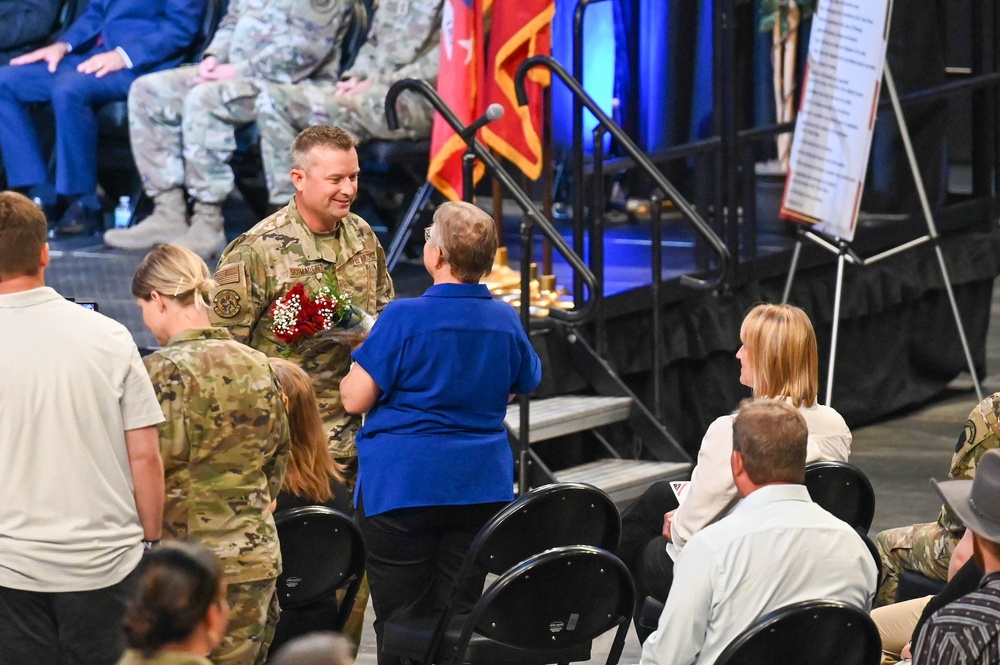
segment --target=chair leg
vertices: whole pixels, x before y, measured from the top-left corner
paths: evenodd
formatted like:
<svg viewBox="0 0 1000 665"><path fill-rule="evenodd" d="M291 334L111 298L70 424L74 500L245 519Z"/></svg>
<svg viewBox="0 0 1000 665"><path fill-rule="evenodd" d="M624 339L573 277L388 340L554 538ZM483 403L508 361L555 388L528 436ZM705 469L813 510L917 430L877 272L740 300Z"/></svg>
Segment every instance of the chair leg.
<svg viewBox="0 0 1000 665"><path fill-rule="evenodd" d="M402 253L412 233L412 226L429 201L433 191L433 186L428 182L424 182L413 198L402 221L395 231L386 256L387 271L392 272Z"/></svg>

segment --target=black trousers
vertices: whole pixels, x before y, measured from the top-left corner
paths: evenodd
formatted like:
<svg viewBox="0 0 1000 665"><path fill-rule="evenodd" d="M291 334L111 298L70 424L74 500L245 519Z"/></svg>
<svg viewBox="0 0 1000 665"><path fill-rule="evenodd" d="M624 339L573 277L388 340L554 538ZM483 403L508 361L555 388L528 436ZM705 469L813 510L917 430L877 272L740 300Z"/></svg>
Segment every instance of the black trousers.
<svg viewBox="0 0 1000 665"><path fill-rule="evenodd" d="M134 572L118 583L102 589L79 592L49 593L25 591L0 587L0 665L115 665L121 657L124 649L122 621L134 574Z"/></svg>
<svg viewBox="0 0 1000 665"><path fill-rule="evenodd" d="M363 498L359 497L356 519L364 539L367 553L366 566L375 618L374 624L377 640L379 665L397 664L399 659L382 651L382 632L384 624L389 618L430 616L442 611L474 537L485 523L504 506L505 502L454 506L439 506L398 509L368 517L364 509ZM459 607L468 610L481 593L485 577L485 570L478 572L465 588L460 599Z"/></svg>
<svg viewBox="0 0 1000 665"><path fill-rule="evenodd" d="M622 536L616 554L631 572L636 586L635 626L641 642L652 632L639 626L638 619L645 598L650 595L661 601L665 600L673 580L673 562L665 551L667 540L662 535L664 515L679 506L668 481L653 483L622 515Z"/></svg>

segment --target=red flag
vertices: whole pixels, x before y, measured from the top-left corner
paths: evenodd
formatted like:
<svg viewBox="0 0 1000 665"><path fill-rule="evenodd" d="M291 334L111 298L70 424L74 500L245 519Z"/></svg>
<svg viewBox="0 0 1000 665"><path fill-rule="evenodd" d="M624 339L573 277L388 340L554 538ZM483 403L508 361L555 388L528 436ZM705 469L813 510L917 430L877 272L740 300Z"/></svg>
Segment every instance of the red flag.
<svg viewBox="0 0 1000 665"><path fill-rule="evenodd" d="M531 70L526 81L529 101L526 107L518 107L513 78L519 65L530 56L551 54L551 22L555 12L555 0L484 0L488 4L492 3L492 23L486 72L486 85L482 99L483 108L494 102L504 105L505 115L483 129L483 135L488 145L516 165L531 179L537 179L541 175L542 157L542 91L549 85L551 76L547 70L539 68Z"/></svg>
<svg viewBox="0 0 1000 665"><path fill-rule="evenodd" d="M437 90L444 102L454 110L458 118L468 125L477 118L479 107L478 100L482 75L481 53L483 49L482 17L478 0L444 0L440 46L440 61ZM462 192L462 158L466 145L439 114L435 114L431 139L431 157L427 180L450 200L460 200ZM476 164L475 179L478 183L484 171L482 164Z"/></svg>

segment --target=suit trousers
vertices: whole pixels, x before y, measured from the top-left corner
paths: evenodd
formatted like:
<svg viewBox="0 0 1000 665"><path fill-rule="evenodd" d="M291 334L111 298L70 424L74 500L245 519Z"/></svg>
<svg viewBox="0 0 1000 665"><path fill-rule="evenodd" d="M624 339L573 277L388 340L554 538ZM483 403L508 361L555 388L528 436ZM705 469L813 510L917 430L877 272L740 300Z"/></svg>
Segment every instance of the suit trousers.
<svg viewBox="0 0 1000 665"><path fill-rule="evenodd" d="M98 79L95 75L76 72L76 67L91 56L103 52L98 47L83 54L69 54L62 59L55 73L50 73L45 62L0 68L0 145L10 187L29 187L50 182L48 161L31 115L30 104L45 103L50 105L55 119L56 145L56 162L55 187L57 193L71 196L88 195L96 193L98 127L96 111L103 103L126 99L130 85L137 75L127 68Z"/></svg>
<svg viewBox="0 0 1000 665"><path fill-rule="evenodd" d="M399 659L382 653L382 631L386 620L406 616L430 616L443 610L473 540L482 526L506 504L496 503L395 509L369 517L365 514L363 500L359 496L356 516L366 547L366 567L375 617L374 626L377 639L379 665L397 664ZM481 593L485 578L485 571L479 571L473 578L460 597L459 607L469 609Z"/></svg>

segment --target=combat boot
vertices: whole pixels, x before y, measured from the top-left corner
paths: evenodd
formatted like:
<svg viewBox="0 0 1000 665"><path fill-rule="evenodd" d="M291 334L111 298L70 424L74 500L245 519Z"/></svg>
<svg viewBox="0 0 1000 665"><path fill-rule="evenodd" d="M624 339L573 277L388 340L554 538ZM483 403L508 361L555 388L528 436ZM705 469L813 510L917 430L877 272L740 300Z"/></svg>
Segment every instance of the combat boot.
<svg viewBox="0 0 1000 665"><path fill-rule="evenodd" d="M188 230L186 219L186 202L183 189L175 188L154 195L154 211L134 227L122 229L109 229L103 236L104 243L110 247L135 250L142 249L149 249L159 244L173 242L185 234Z"/></svg>
<svg viewBox="0 0 1000 665"><path fill-rule="evenodd" d="M191 225L183 236L174 240L175 243L191 250L203 258L210 257L219 253L224 249L226 242L224 231L224 222L221 204L196 202L191 220Z"/></svg>

